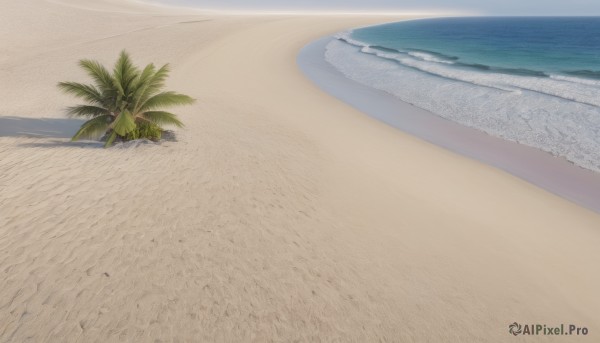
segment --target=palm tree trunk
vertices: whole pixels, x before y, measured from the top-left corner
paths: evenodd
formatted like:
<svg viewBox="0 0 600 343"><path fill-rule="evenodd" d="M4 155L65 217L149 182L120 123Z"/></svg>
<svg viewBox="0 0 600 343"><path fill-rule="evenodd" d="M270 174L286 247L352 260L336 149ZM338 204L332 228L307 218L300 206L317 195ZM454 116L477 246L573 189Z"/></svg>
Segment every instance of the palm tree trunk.
<svg viewBox="0 0 600 343"><path fill-rule="evenodd" d="M104 147L106 148L110 147L116 138L116 132L113 130L106 143Z"/></svg>

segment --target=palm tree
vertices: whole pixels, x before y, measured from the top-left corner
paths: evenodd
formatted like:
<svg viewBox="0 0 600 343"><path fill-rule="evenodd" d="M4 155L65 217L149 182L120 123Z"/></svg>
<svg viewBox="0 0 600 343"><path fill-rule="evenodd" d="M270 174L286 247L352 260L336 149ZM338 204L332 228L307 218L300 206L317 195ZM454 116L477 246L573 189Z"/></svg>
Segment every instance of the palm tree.
<svg viewBox="0 0 600 343"><path fill-rule="evenodd" d="M68 115L75 117L82 117L89 118L71 140L75 141L84 138L97 138L105 133L108 138L104 147L110 147L117 137L126 140L127 136L142 125L154 125L162 131L161 125L172 125L183 128L183 124L175 114L161 110L166 107L192 104L195 100L189 96L169 91L162 91L169 72L169 66L165 65L157 70L153 64L149 64L142 71L133 65L127 52L123 50L111 73L97 61L89 60L81 60L79 64L93 80L94 84L90 85L74 82L59 82L58 87L66 93L74 95L84 100L86 104L68 108Z"/></svg>

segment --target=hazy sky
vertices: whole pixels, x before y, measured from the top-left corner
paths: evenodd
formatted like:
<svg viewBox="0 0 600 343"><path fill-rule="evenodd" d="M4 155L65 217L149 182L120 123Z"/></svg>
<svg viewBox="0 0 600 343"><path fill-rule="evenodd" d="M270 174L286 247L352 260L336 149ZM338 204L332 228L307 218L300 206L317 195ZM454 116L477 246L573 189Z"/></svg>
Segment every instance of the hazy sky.
<svg viewBox="0 0 600 343"><path fill-rule="evenodd" d="M294 9L309 10L325 10L329 9L355 11L361 10L376 11L392 10L401 11L436 11L445 10L470 12L475 14L492 15L600 15L600 0L311 0L310 0L159 0L159 2L170 4L193 4L197 7L217 9L271 10L290 10Z"/></svg>

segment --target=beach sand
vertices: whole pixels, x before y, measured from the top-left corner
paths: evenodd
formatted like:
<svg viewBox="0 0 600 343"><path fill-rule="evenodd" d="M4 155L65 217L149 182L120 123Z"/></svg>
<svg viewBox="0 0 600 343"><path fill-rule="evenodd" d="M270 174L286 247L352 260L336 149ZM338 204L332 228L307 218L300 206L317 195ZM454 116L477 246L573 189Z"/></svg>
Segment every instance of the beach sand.
<svg viewBox="0 0 600 343"><path fill-rule="evenodd" d="M0 3L0 319L0 342L286 342L290 341L395 342L496 342L510 340L509 323L558 325L562 323L588 327L590 340L600 335L600 272L600 216L499 170L435 146L372 119L319 90L298 69L295 58L302 47L319 37L351 27L403 19L368 16L233 16L205 14L112 1L56 1L28 0ZM58 92L55 83L65 80L88 80L75 64L81 58L93 58L110 65L125 47L137 63L171 63L173 71L168 87L199 99L196 105L178 110L187 128L176 131L177 141L158 144L131 143L104 150L95 142L68 142L78 123L64 117L64 108L77 101ZM519 341L566 341L541 337L520 337Z"/></svg>

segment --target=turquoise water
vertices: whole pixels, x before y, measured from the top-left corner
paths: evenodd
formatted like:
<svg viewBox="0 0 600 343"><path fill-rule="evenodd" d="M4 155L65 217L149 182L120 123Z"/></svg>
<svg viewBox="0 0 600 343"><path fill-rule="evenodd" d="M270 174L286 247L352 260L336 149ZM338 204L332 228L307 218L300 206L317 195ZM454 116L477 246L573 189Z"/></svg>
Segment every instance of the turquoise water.
<svg viewBox="0 0 600 343"><path fill-rule="evenodd" d="M565 158L577 165L600 172L600 18L592 17L525 17L505 18L449 18L408 21L365 28L339 34L327 47L326 60L351 79L386 92L445 118L486 132L493 135L535 147Z"/></svg>
<svg viewBox="0 0 600 343"><path fill-rule="evenodd" d="M410 21L356 30L352 34L353 38L373 44L408 52L421 52L462 67L528 75L547 76L554 74L562 74L584 76L592 78L600 78L600 17L517 17L515 18L453 18Z"/></svg>

